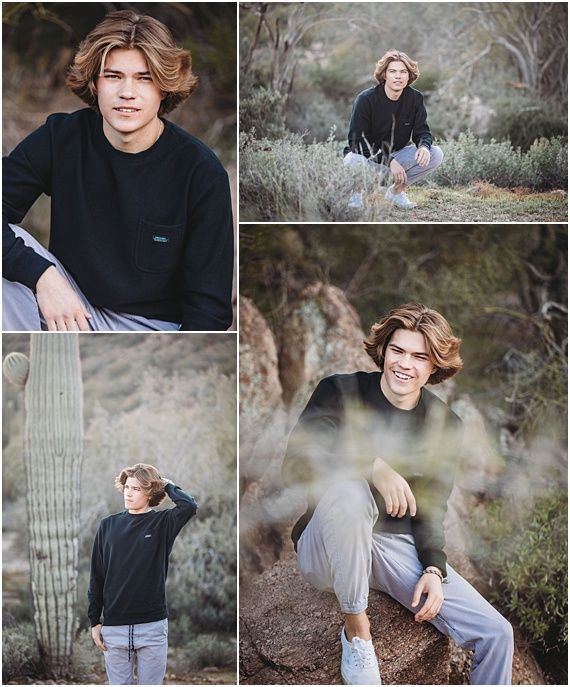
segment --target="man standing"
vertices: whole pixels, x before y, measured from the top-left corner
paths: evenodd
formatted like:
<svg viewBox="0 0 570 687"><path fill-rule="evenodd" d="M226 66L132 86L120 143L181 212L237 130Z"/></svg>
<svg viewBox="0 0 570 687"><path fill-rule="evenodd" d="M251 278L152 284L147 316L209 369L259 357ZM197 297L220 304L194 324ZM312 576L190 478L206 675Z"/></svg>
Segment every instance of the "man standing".
<svg viewBox="0 0 570 687"><path fill-rule="evenodd" d="M416 203L410 201L406 193L408 185L421 181L442 164L443 154L440 148L433 145L422 93L410 87L420 75L417 62L410 59L405 53L391 49L377 63L374 76L379 85L364 90L357 96L353 105L348 137L348 145L344 151L344 165L368 164L376 171L392 175L394 183L387 189L386 198L399 208L411 209L416 207ZM408 145L411 139L414 145Z"/></svg>
<svg viewBox="0 0 570 687"><path fill-rule="evenodd" d="M137 657L138 684L161 685L166 671L168 626L165 585L168 569L168 560L175 539L182 528L197 511L196 501L170 481L162 478L155 467L147 464L136 464L121 471L114 484L124 495L125 511L102 519L97 532L92 551L88 614L92 628L92 636L96 646L104 652L109 684L134 684L134 662ZM174 508L156 511L152 507L161 503L167 494L175 504Z"/></svg>
<svg viewBox="0 0 570 687"><path fill-rule="evenodd" d="M67 84L89 107L70 114L53 114L3 161L3 330L114 330L226 330L232 322L233 223L228 175L212 151L194 137L162 117L190 95L197 85L189 52L177 47L169 30L161 22L126 9L109 14L82 42L68 73ZM49 252L17 225L42 192L51 197L51 220Z"/></svg>
<svg viewBox="0 0 570 687"><path fill-rule="evenodd" d="M457 466L461 440L461 422L448 406L424 386L445 381L461 369L460 342L440 313L415 302L397 307L375 325L364 346L381 371L328 376L319 383L291 435L283 467L284 482L289 485L306 485L309 493L309 508L296 524L292 534L302 575L317 588L335 592L346 623L341 634L342 651L341 674L346 684L382 684L366 611L370 587L387 593L412 612L417 622L428 621L460 646L474 651L470 684L511 684L513 637L511 625L466 581L445 562L443 521Z"/></svg>

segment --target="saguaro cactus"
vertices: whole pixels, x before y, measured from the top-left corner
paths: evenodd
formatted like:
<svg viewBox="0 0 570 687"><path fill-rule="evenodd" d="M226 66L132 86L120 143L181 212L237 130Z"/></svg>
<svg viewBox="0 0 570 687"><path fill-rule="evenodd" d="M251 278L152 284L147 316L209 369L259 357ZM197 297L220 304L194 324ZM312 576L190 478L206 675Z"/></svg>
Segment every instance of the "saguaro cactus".
<svg viewBox="0 0 570 687"><path fill-rule="evenodd" d="M20 353L9 354L4 361L4 372L9 381L25 388L24 460L27 485L27 503L31 573L31 583L36 634L41 655L48 673L57 678L65 676L70 671L75 623L80 497L80 473L83 449L82 386L78 334L31 334L30 359Z"/></svg>

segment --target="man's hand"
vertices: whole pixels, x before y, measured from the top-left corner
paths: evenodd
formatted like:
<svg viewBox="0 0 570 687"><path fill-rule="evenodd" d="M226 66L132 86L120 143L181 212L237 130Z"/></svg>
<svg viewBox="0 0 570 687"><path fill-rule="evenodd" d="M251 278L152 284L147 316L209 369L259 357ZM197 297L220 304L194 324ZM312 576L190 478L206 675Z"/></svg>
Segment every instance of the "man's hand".
<svg viewBox="0 0 570 687"><path fill-rule="evenodd" d="M101 633L102 626L103 625L99 624L91 628L93 640L98 649L104 652L107 648L103 641Z"/></svg>
<svg viewBox="0 0 570 687"><path fill-rule="evenodd" d="M49 331L91 331L87 320L92 317L84 307L76 293L66 279L58 271L52 264L40 277L36 285L36 299Z"/></svg>
<svg viewBox="0 0 570 687"><path fill-rule="evenodd" d="M422 146L417 151L415 157L416 161L420 167L424 167L428 165L430 161L431 157L430 151L426 148Z"/></svg>
<svg viewBox="0 0 570 687"><path fill-rule="evenodd" d="M416 585L414 591L411 607L417 607L423 594L428 595L422 607L414 616L417 622L429 621L435 617L439 612L442 606L444 597L443 598L442 582L436 574L424 573Z"/></svg>
<svg viewBox="0 0 570 687"><path fill-rule="evenodd" d="M390 163L390 169L393 175L394 181L396 186L405 186L407 183L407 175L405 170L394 158Z"/></svg>
<svg viewBox="0 0 570 687"><path fill-rule="evenodd" d="M406 480L381 459L377 457L374 462L372 480L374 485L378 490L384 499L386 507L386 513L394 517L403 517L409 508L411 517L416 515L416 503L415 498Z"/></svg>

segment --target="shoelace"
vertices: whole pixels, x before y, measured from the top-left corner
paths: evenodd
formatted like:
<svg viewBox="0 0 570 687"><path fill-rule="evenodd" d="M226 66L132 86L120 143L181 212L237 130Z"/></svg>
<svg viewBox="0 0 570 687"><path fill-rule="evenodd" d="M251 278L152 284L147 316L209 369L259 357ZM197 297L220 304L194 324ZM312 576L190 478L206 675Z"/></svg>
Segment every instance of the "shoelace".
<svg viewBox="0 0 570 687"><path fill-rule="evenodd" d="M370 668L376 664L376 659L373 647L365 643L357 637L351 643L352 654L356 664L359 669Z"/></svg>

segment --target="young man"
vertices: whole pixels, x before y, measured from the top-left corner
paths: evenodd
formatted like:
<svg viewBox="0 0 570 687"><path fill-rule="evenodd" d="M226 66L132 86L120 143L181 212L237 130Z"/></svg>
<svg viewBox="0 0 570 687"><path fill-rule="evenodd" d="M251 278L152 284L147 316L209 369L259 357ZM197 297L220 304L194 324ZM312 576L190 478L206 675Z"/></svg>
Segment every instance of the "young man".
<svg viewBox="0 0 570 687"><path fill-rule="evenodd" d="M443 154L440 148L433 145L422 94L410 86L420 75L418 65L404 53L396 50L389 50L377 63L374 76L379 85L364 90L356 98L353 106L348 136L348 145L344 151L344 165L369 164L375 171L392 174L394 183L387 189L386 198L399 208L408 209L416 208L416 204L409 200L406 192L408 185L421 181L442 164ZM414 145L408 145L411 139ZM355 208L355 199L351 199Z"/></svg>
<svg viewBox="0 0 570 687"><path fill-rule="evenodd" d="M88 614L92 628L92 637L97 647L104 652L106 668L110 684L134 684L134 664L136 656L139 684L161 685L166 670L168 625L165 586L168 569L168 559L175 539L182 528L197 511L196 501L169 480L162 478L154 466L143 464L136 464L121 471L115 481L115 487L124 494L125 511L105 518L100 523L93 546L88 596L89 602ZM151 508L161 503L167 493L175 504L174 508L156 511Z"/></svg>
<svg viewBox="0 0 570 687"><path fill-rule="evenodd" d="M342 650L341 673L346 684L381 684L366 608L370 587L387 593L412 612L417 622L427 621L464 648L474 649L470 684L510 684L513 649L512 627L478 592L445 562L443 521L457 466L461 440L461 422L448 406L424 386L448 379L461 369L460 342L440 313L412 302L396 308L374 325L364 347L381 370L375 373L360 372L329 377L320 381L291 435L283 468L284 481L290 485L306 485L309 489L309 508L296 524L292 534L302 575L317 588L335 592L346 621L341 634Z"/></svg>
<svg viewBox="0 0 570 687"><path fill-rule="evenodd" d="M169 30L157 20L128 10L110 13L82 42L68 73L67 84L89 107L70 114L53 114L3 161L3 330L212 330L226 330L232 322L233 225L228 176L213 152L194 137L162 117L190 95L198 82L192 72L190 53L177 47ZM51 196L51 225L48 251L17 225L41 193Z"/></svg>

